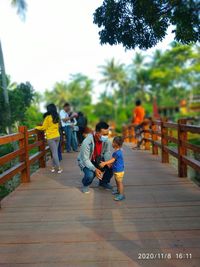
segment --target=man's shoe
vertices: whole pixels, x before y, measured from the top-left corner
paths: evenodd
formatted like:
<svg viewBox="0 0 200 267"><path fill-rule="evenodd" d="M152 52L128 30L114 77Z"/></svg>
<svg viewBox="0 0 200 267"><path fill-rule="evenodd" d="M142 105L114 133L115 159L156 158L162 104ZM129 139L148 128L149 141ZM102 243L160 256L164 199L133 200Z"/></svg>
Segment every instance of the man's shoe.
<svg viewBox="0 0 200 267"><path fill-rule="evenodd" d="M90 193L89 188L88 186L83 186L82 191L82 192L86 194Z"/></svg>
<svg viewBox="0 0 200 267"><path fill-rule="evenodd" d="M116 201L121 201L125 199L125 196L120 194L119 194L113 199Z"/></svg>
<svg viewBox="0 0 200 267"><path fill-rule="evenodd" d="M98 185L107 190L112 190L113 188L113 186L108 183L106 184L100 184Z"/></svg>

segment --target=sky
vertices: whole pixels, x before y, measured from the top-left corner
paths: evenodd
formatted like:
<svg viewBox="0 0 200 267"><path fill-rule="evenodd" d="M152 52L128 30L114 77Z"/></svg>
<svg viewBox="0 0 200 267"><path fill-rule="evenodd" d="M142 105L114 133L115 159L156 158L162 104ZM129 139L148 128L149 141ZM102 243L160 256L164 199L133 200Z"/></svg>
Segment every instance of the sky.
<svg viewBox="0 0 200 267"><path fill-rule="evenodd" d="M6 70L7 74L11 75L11 80L19 83L29 81L37 91L42 92L46 89L52 89L55 83L61 81L67 81L71 74L82 73L95 80L96 93L95 99L103 89L99 86L98 81L100 79L99 66L104 64L106 60L113 58L122 63L131 63L135 50L126 51L122 46L99 45L98 27L93 24L93 14L96 8L100 6L104 0L27 0L28 8L25 21L21 20L16 11L10 4L11 0L0 0L0 38L2 45ZM174 37L169 33L165 40L154 48L147 51L146 53L151 54L154 49L166 49Z"/></svg>

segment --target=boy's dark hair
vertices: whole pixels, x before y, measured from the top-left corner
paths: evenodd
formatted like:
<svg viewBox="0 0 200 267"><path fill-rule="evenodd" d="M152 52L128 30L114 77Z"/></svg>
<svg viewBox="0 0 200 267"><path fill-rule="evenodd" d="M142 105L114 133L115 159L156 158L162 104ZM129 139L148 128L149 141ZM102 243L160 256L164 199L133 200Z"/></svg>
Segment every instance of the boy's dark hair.
<svg viewBox="0 0 200 267"><path fill-rule="evenodd" d="M96 130L95 128L96 132L99 132L103 129L108 129L109 127L109 125L105 122L102 121L100 122L96 125Z"/></svg>
<svg viewBox="0 0 200 267"><path fill-rule="evenodd" d="M63 108L68 107L71 105L67 102L63 105Z"/></svg>
<svg viewBox="0 0 200 267"><path fill-rule="evenodd" d="M115 138L114 136L113 142L115 143L120 147L122 147L124 140L124 138L120 136L116 136Z"/></svg>
<svg viewBox="0 0 200 267"><path fill-rule="evenodd" d="M137 105L135 106L140 106L142 102L141 101L139 98L138 100L136 100L135 104Z"/></svg>

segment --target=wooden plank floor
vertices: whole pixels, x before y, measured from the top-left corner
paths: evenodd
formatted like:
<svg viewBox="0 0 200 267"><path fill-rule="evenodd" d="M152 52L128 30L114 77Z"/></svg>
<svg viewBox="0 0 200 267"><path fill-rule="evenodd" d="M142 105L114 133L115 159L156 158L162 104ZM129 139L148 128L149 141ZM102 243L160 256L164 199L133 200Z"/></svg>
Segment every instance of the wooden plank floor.
<svg viewBox="0 0 200 267"><path fill-rule="evenodd" d="M94 181L90 194L84 194L80 193L81 183L81 177L75 161L77 154L64 154L63 166L65 171L62 175L51 174L48 168L40 170L32 176L32 182L21 186L2 201L2 208L0 212L0 266L5 267L67 267L83 267L111 267L144 266L161 267L174 266L189 267L200 267L200 189L186 178L178 178L176 172L171 166L161 164L159 158L144 151L133 151L126 146L125 150L126 170L125 182L126 200L120 203L114 202L110 192L98 188L97 181ZM192 259L176 259L176 253L192 253ZM162 259L138 259L142 252L144 257L148 257L149 252L155 257L159 257ZM166 252L173 259L166 259Z"/></svg>

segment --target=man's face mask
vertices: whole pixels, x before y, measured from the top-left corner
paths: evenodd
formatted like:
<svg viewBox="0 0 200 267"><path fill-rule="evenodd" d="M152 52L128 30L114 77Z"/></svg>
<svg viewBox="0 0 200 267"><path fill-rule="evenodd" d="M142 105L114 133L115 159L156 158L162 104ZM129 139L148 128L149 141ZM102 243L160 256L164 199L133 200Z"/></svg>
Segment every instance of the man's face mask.
<svg viewBox="0 0 200 267"><path fill-rule="evenodd" d="M100 141L105 142L108 140L108 136L101 135L103 136L100 137Z"/></svg>

